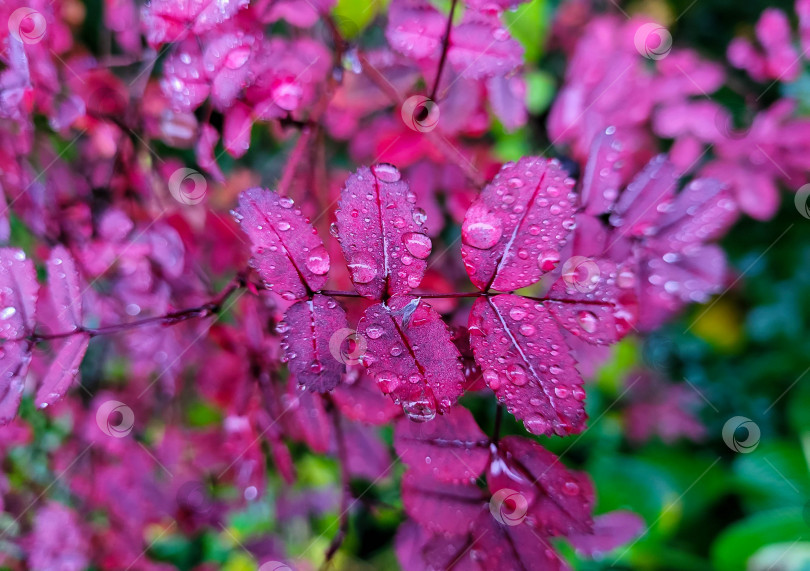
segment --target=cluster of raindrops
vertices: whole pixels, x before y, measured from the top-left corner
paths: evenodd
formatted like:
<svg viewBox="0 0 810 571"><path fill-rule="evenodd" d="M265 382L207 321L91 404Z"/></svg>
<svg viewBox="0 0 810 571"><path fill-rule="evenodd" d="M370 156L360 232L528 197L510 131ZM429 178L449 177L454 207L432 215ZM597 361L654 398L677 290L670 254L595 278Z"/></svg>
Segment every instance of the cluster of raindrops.
<svg viewBox="0 0 810 571"><path fill-rule="evenodd" d="M527 429L534 434L546 434L552 432L563 435L568 433L583 416L580 403L585 399L585 391L577 384L572 384L572 378L581 383L581 379L570 374L573 363L561 335L546 339L546 334L557 327L544 304L513 295L501 295L478 303L470 317L471 342L478 362L483 370L483 378L509 412L523 420ZM589 318L583 315L585 326L589 326Z"/></svg>
<svg viewBox="0 0 810 571"><path fill-rule="evenodd" d="M568 234L575 228L574 215L575 196L572 190L575 183L561 168L557 160L527 158L515 163L507 163L466 214L462 227L462 253L468 272L480 288L482 283L500 291L512 291L536 282L546 273L555 269L560 261L560 249L565 245Z"/></svg>

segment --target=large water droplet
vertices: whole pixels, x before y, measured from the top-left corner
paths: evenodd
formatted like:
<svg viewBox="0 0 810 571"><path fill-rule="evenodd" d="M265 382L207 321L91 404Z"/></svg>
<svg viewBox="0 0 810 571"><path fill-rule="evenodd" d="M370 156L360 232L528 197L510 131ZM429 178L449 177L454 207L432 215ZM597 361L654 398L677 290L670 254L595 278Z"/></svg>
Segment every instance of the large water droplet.
<svg viewBox="0 0 810 571"><path fill-rule="evenodd" d="M528 377L526 371L522 365L515 363L508 366L506 372L507 376L512 383L518 386L525 385L528 381Z"/></svg>
<svg viewBox="0 0 810 571"><path fill-rule="evenodd" d="M392 183L399 181L401 178L401 174L395 166L387 163L382 163L371 167L374 174L381 182Z"/></svg>
<svg viewBox="0 0 810 571"><path fill-rule="evenodd" d="M577 321L579 325L582 329L588 333L593 333L596 331L598 323L597 322L597 318L595 314L586 310L584 310L577 313Z"/></svg>
<svg viewBox="0 0 810 571"><path fill-rule="evenodd" d="M376 276L378 272L375 260L369 254L359 253L354 258L352 262L348 264L351 272L353 281L357 283L363 284L371 282Z"/></svg>
<svg viewBox="0 0 810 571"><path fill-rule="evenodd" d="M330 258L325 246L318 246L311 251L305 262L306 267L313 273L317 275L324 275L330 270Z"/></svg>
<svg viewBox="0 0 810 571"><path fill-rule="evenodd" d="M538 264L541 270L547 272L555 269L560 260L559 252L550 249L542 252L538 258Z"/></svg>
<svg viewBox="0 0 810 571"><path fill-rule="evenodd" d="M376 381L381 391L385 394L389 394L395 390L400 385L400 379L398 375L392 371L385 370L377 374Z"/></svg>
<svg viewBox="0 0 810 571"><path fill-rule="evenodd" d="M480 249L488 249L497 244L503 233L503 228L501 220L493 213L480 209L471 208L468 212L462 227L462 239L465 244Z"/></svg>
<svg viewBox="0 0 810 571"><path fill-rule="evenodd" d="M404 412L413 422L426 422L434 419L436 415L436 408L434 399L427 395L422 395L416 399L404 402L402 406Z"/></svg>
<svg viewBox="0 0 810 571"><path fill-rule="evenodd" d="M423 259L427 258L431 252L432 246L431 238L423 234L415 232L407 232L402 238L404 244L409 253L416 258Z"/></svg>

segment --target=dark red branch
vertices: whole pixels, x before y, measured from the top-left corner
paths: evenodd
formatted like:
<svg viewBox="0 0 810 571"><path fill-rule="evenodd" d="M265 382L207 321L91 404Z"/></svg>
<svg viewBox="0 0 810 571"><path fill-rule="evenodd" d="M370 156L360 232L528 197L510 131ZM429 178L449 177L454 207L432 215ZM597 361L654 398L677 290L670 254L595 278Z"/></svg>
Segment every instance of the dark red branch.
<svg viewBox="0 0 810 571"><path fill-rule="evenodd" d="M432 92L429 98L435 102L437 95L440 84L441 78L446 61L453 21L457 0L452 0L451 6L443 39L442 51L435 78Z"/></svg>

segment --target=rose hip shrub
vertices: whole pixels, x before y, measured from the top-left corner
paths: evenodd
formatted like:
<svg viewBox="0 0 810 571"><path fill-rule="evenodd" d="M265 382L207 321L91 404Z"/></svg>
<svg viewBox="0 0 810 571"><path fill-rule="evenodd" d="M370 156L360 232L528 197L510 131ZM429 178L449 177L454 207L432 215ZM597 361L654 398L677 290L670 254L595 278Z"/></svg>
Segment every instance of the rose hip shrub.
<svg viewBox="0 0 810 571"><path fill-rule="evenodd" d="M590 382L623 338L644 339L692 304L708 302L737 284L719 242L741 215L766 220L779 208L780 187L797 192L810 172L810 122L799 115L796 92L810 35L810 3L799 0L795 17L770 7L747 36L732 40L726 59L704 57L648 16L574 0L553 10L541 2L392 0L390 4L324 0L108 0L99 5L70 0L11 0L2 4L0 95L0 410L2 561L8 569L313 569L321 565L351 568L362 558L381 568L424 569L567 569L590 558L621 563L654 524L621 505L599 508L593 480L557 441L587 437ZM704 438L694 393L652 371L639 370L622 407L627 442ZM745 103L741 121L713 93L728 90Z"/></svg>

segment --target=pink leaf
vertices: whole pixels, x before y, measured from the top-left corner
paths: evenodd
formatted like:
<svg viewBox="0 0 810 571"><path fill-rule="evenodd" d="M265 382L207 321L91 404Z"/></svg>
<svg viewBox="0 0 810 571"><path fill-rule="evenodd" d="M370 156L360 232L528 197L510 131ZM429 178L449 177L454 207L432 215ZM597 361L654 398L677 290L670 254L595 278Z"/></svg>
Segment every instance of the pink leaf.
<svg viewBox="0 0 810 571"><path fill-rule="evenodd" d="M456 484L439 481L428 476L409 470L402 477L402 500L405 511L413 519L431 531L453 534L467 533L475 519L484 509L486 499L482 490L475 485L470 483Z"/></svg>
<svg viewBox="0 0 810 571"><path fill-rule="evenodd" d="M206 123L201 126L199 137L195 145L195 150L197 163L211 175L217 182L224 182L225 178L220 168L214 155L214 151L216 144L219 139L219 134L214 127Z"/></svg>
<svg viewBox="0 0 810 571"><path fill-rule="evenodd" d="M410 519L399 525L396 536L394 548L403 571L430 571L436 569L478 569L477 564L473 560L470 547L472 540L469 536L450 536L443 534L434 534Z"/></svg>
<svg viewBox="0 0 810 571"><path fill-rule="evenodd" d="M30 347L27 342L23 341L16 342L7 340L0 348L0 426L4 426L16 417L24 388L25 378L31 359Z"/></svg>
<svg viewBox="0 0 810 571"><path fill-rule="evenodd" d="M389 13L388 24L386 30L386 38L393 49L415 60L427 60L438 58L446 25L446 18L426 0L409 0L392 3Z"/></svg>
<svg viewBox="0 0 810 571"><path fill-rule="evenodd" d="M623 338L636 322L637 305L635 294L636 276L631 270L621 268L611 261L603 259L594 260L582 258L581 262L575 258L570 258L583 267L575 267L567 261L562 271L581 273L585 275L571 275L565 272L563 277L553 284L543 304L560 324L572 334L590 343L597 344L612 344Z"/></svg>
<svg viewBox="0 0 810 571"><path fill-rule="evenodd" d="M568 470L559 458L534 441L523 437L509 436L500 440L498 456L493 460L487 475L487 481L490 492L494 494L504 489L514 491L520 495L521 511L531 525L541 533L547 535L567 535L571 533L590 533L593 523L591 515L594 499L593 486L586 474ZM506 513L507 505L501 505L500 509L504 510L502 517L509 517L512 524L516 523L515 518L519 513Z"/></svg>
<svg viewBox="0 0 810 571"><path fill-rule="evenodd" d="M401 419L396 425L394 439L394 447L403 462L409 466L412 472L424 474L443 481L473 481L484 471L489 461L489 440L476 423L471 413L461 406L456 406L448 413L427 423L416 423L407 418Z"/></svg>
<svg viewBox="0 0 810 571"><path fill-rule="evenodd" d="M381 394L379 389L367 374L356 374L358 371L349 371L344 382L337 387L332 393L332 399L343 415L350 419L370 424L378 425L385 424L402 414L401 408L397 406L387 397Z"/></svg>
<svg viewBox="0 0 810 571"><path fill-rule="evenodd" d="M319 291L326 282L330 261L329 255L309 220L303 217L300 211L289 197L281 197L273 191L255 188L241 193L235 217L253 244L251 265L260 275L268 289L276 292L286 299L300 299L306 297L309 291Z"/></svg>
<svg viewBox="0 0 810 571"><path fill-rule="evenodd" d="M51 298L60 333L74 330L82 326L82 306L81 291L79 283L79 277L73 257L69 251L62 245L57 245L52 251L47 263L49 293Z"/></svg>
<svg viewBox="0 0 810 571"><path fill-rule="evenodd" d="M352 279L358 292L365 297L380 300L384 294L407 293L420 284L426 268L425 260L431 252L432 244L419 220L415 219L415 195L401 179L401 174L393 165L379 164L370 168L362 167L348 179L342 191L339 209L336 213L340 243L351 272Z"/></svg>
<svg viewBox="0 0 810 571"><path fill-rule="evenodd" d="M0 248L0 338L10 340L19 339L31 333L34 327L34 320L37 296L39 287L33 263L27 259L23 251L15 248Z"/></svg>
<svg viewBox="0 0 810 571"><path fill-rule="evenodd" d="M473 533L475 540L473 547L477 556L477 562L481 569L500 569L512 571L570 571L570 567L555 552L549 540L525 524L515 525L501 525L488 511L480 514L474 522Z"/></svg>
<svg viewBox="0 0 810 571"><path fill-rule="evenodd" d="M347 467L352 476L356 478L362 478L375 483L379 480L389 475L392 463L388 447L380 437L376 429L357 422L343 422L342 428L343 432L343 442L346 449Z"/></svg>
<svg viewBox="0 0 810 571"><path fill-rule="evenodd" d="M519 42L512 38L498 16L470 9L464 15L462 22L452 29L447 57L450 64L461 76L476 79L507 74L523 63L523 49Z"/></svg>
<svg viewBox="0 0 810 571"><path fill-rule="evenodd" d="M297 302L288 309L279 329L284 332L285 351L290 371L300 384L311 391L328 392L338 385L345 370L346 350L342 345L350 341L349 337L352 332L348 328L345 310L333 297L316 294L312 299Z"/></svg>
<svg viewBox="0 0 810 571"><path fill-rule="evenodd" d="M385 304L376 304L366 310L358 326L358 331L368 340L367 351L363 359L383 392L391 395L395 403L401 403L404 411L412 419L420 421L431 420L437 412L447 412L463 391L464 377L461 370L460 355L441 316L428 304L420 299L409 296L394 296Z"/></svg>
<svg viewBox="0 0 810 571"><path fill-rule="evenodd" d="M526 106L526 85L524 79L517 75L511 77L495 76L488 79L486 84L488 96L493 111L507 131L514 131L527 123L528 113Z"/></svg>
<svg viewBox="0 0 810 571"><path fill-rule="evenodd" d="M570 189L574 184L560 167L559 161L534 158L523 158L516 164L505 164L493 181L485 187L480 196L467 211L462 227L462 254L467 271L473 283L482 290L512 291L535 283L547 272L555 268L560 258L560 251L573 224L574 204Z"/></svg>
<svg viewBox="0 0 810 571"><path fill-rule="evenodd" d="M206 71L211 82L211 100L217 109L224 110L230 107L241 91L251 83L252 77L251 65L249 63L256 40L253 35L241 33L223 33L209 42L203 55L203 66Z"/></svg>
<svg viewBox="0 0 810 571"><path fill-rule="evenodd" d="M628 511L614 511L594 518L593 534L570 534L568 539L578 552L587 557L600 557L616 548L629 543L643 532L645 525L644 521L636 514Z"/></svg>
<svg viewBox="0 0 810 571"><path fill-rule="evenodd" d="M152 47L158 47L165 43L175 42L183 38L190 31L195 34L200 34L232 18L242 8L248 5L249 0L154 0L143 8L142 19L142 26L148 41Z"/></svg>
<svg viewBox="0 0 810 571"><path fill-rule="evenodd" d="M669 161L665 155L659 155L650 161L625 189L616 204L610 217L610 224L619 229L620 235L641 236L649 234L655 227L655 223L665 206L675 194L678 176L673 164Z"/></svg>
<svg viewBox="0 0 810 571"><path fill-rule="evenodd" d="M691 181L666 210L659 223L658 237L664 240L671 249L682 249L692 245L715 240L723 236L738 217L738 208L728 191L715 179L702 178Z"/></svg>
<svg viewBox="0 0 810 571"><path fill-rule="evenodd" d="M179 44L167 57L163 65L163 76L160 81L161 90L171 102L172 108L178 111L190 111L195 109L207 99L210 93L210 83L206 75L202 56L198 42L194 39L190 38Z"/></svg>
<svg viewBox="0 0 810 571"><path fill-rule="evenodd" d="M581 185L581 203L585 208L585 214L599 215L608 211L617 198L622 181L620 167L623 158L625 146L617 136L615 127L609 127L594 139L584 173Z"/></svg>
<svg viewBox="0 0 810 571"><path fill-rule="evenodd" d="M490 298L478 298L473 306L469 320L471 343L477 362L482 369L485 381L512 414L523 421L527 429L534 434L557 434L562 436L583 430L586 417L583 402L585 393L581 386L582 380L569 353L564 339L550 313L544 305L513 295L505 294Z"/></svg>
<svg viewBox="0 0 810 571"><path fill-rule="evenodd" d="M66 393L79 372L79 367L88 347L90 337L86 334L76 334L65 339L57 351L39 387L35 400L37 407L42 408L53 404L62 398Z"/></svg>
<svg viewBox="0 0 810 571"><path fill-rule="evenodd" d="M245 154L249 148L253 121L251 108L240 101L236 101L225 113L223 132L223 146L230 155L235 158L239 158Z"/></svg>

